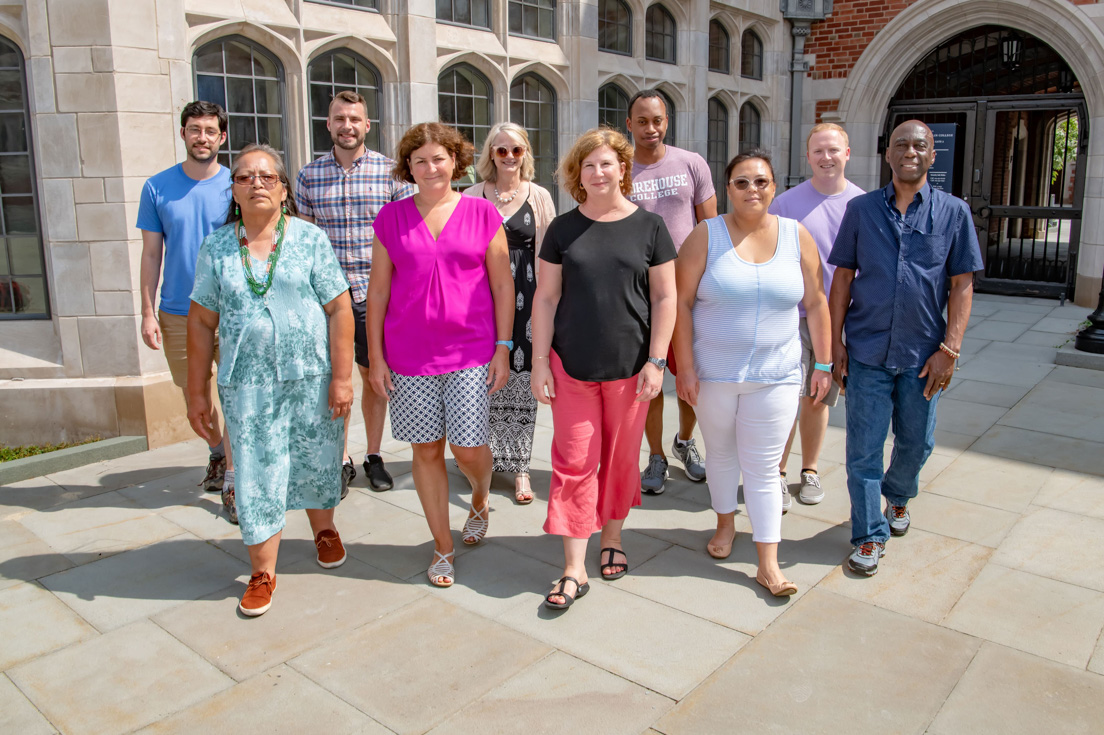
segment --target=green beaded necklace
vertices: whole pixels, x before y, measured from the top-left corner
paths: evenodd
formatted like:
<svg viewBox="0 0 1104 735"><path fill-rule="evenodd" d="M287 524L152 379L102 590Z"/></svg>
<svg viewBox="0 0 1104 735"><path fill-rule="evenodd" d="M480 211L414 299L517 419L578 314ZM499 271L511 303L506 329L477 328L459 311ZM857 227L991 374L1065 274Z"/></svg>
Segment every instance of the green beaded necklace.
<svg viewBox="0 0 1104 735"><path fill-rule="evenodd" d="M239 221L237 228L241 258L246 279L251 290L258 296L264 296L272 285L275 266L278 260L286 228L285 217L282 213L275 229L272 248L267 259L263 283L259 282L253 275L248 247L248 242L243 222Z"/></svg>

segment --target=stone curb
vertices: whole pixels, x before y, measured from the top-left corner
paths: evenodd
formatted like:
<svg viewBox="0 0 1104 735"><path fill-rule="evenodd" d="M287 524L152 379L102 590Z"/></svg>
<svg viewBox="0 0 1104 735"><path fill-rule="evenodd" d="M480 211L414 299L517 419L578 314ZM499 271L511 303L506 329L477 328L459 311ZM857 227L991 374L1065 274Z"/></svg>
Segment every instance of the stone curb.
<svg viewBox="0 0 1104 735"><path fill-rule="evenodd" d="M98 462L117 458L148 450L147 438L143 436L121 436L78 446L0 463L0 486L17 482Z"/></svg>
<svg viewBox="0 0 1104 735"><path fill-rule="evenodd" d="M1059 349L1054 362L1058 365L1104 371L1104 354L1097 354L1080 351L1074 348L1072 344L1067 344Z"/></svg>

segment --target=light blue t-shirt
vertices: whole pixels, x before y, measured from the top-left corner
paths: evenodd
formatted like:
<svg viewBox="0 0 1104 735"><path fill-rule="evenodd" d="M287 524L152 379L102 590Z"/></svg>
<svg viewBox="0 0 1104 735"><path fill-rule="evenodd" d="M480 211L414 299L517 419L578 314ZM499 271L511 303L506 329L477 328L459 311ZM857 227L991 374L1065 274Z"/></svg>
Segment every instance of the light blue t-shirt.
<svg viewBox="0 0 1104 735"><path fill-rule="evenodd" d="M164 236L164 250L160 308L167 313L184 316L188 314L199 248L204 238L225 223L231 200L231 182L229 169L221 166L219 172L209 179L198 181L190 178L179 164L148 178L142 190L136 226L142 230L159 233Z"/></svg>

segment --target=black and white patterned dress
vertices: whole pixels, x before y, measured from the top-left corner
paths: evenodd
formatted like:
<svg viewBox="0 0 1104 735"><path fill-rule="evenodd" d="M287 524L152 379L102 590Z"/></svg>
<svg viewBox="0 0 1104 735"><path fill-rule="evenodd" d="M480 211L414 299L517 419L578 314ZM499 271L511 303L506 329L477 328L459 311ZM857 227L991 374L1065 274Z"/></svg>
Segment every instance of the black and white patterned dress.
<svg viewBox="0 0 1104 735"><path fill-rule="evenodd" d="M490 396L490 446L494 459L493 470L497 472L528 473L531 459L537 402L531 392L530 384L532 353L532 335L531 328L532 302L536 289L535 257L536 219L533 209L528 198L519 210L504 220L503 225L508 242L511 268L515 286L516 304L513 332L514 349L510 357L510 377L505 387Z"/></svg>

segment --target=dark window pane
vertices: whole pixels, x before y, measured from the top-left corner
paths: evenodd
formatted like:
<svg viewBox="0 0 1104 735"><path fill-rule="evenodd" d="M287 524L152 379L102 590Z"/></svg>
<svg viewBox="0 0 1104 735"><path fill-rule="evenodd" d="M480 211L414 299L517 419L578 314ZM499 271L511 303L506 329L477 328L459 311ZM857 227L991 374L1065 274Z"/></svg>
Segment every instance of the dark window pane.
<svg viewBox="0 0 1104 735"><path fill-rule="evenodd" d="M23 88L21 71L17 69L0 70L0 109L7 110L23 110Z"/></svg>
<svg viewBox="0 0 1104 735"><path fill-rule="evenodd" d="M201 73L205 72L217 74L223 74L223 58L221 45L216 45L209 50L196 55L194 59L194 68L197 73Z"/></svg>
<svg viewBox="0 0 1104 735"><path fill-rule="evenodd" d="M255 120L253 117L241 116L230 116L229 125L229 138L230 148L235 151L240 150L247 144L252 142L256 142L256 133Z"/></svg>
<svg viewBox="0 0 1104 735"><path fill-rule="evenodd" d="M312 116L316 116L327 117L329 105L333 97L332 87L320 85L311 85L309 92L311 110Z"/></svg>
<svg viewBox="0 0 1104 735"><path fill-rule="evenodd" d="M228 96L228 111L236 113L254 113L254 93L253 80L248 78L240 78L228 77L226 81Z"/></svg>
<svg viewBox="0 0 1104 735"><path fill-rule="evenodd" d="M1 39L0 40L0 68L6 68L21 69L22 53L14 46Z"/></svg>
<svg viewBox="0 0 1104 735"><path fill-rule="evenodd" d="M222 78L213 76L197 75L197 95L198 99L209 101L220 105L226 107L225 91Z"/></svg>
<svg viewBox="0 0 1104 735"><path fill-rule="evenodd" d="M19 297L18 312L26 316L35 315L45 315L47 311L45 279L38 277L22 278L13 283L13 289L19 288Z"/></svg>
<svg viewBox="0 0 1104 735"><path fill-rule="evenodd" d="M0 237L0 276L5 276L10 274L7 250L7 239Z"/></svg>
<svg viewBox="0 0 1104 735"><path fill-rule="evenodd" d="M338 53L333 56L333 72L335 85L350 87L356 86L356 71L353 59L345 54Z"/></svg>
<svg viewBox="0 0 1104 735"><path fill-rule="evenodd" d="M23 112L14 113L6 113L0 114L0 151L9 152L20 152L27 151Z"/></svg>
<svg viewBox="0 0 1104 735"><path fill-rule="evenodd" d="M284 150L284 142L282 120L280 117L271 117L269 118L263 118L258 121L259 132L262 140L268 143L282 153Z"/></svg>
<svg viewBox="0 0 1104 735"><path fill-rule="evenodd" d="M437 0L436 5L436 15L438 19L452 21L452 5L451 0Z"/></svg>
<svg viewBox="0 0 1104 735"><path fill-rule="evenodd" d="M17 196L15 197L4 197L2 203L4 219L5 234L33 234L37 232L33 200L32 196Z"/></svg>
<svg viewBox="0 0 1104 735"><path fill-rule="evenodd" d="M11 268L11 272L18 276L34 276L43 274L38 237L12 237L8 239Z"/></svg>
<svg viewBox="0 0 1104 735"><path fill-rule="evenodd" d="M522 8L519 2L511 2L509 6L508 17L508 28L511 33L522 33Z"/></svg>
<svg viewBox="0 0 1104 735"><path fill-rule="evenodd" d="M226 73L235 75L246 76L252 76L253 71L252 62L252 57L249 47L239 42L229 42L224 44L225 52Z"/></svg>
<svg viewBox="0 0 1104 735"><path fill-rule="evenodd" d="M309 74L309 78L311 82L321 82L332 83L332 65L329 63L321 63L321 60L317 60L310 65ZM327 59L330 57L324 57Z"/></svg>
<svg viewBox="0 0 1104 735"><path fill-rule="evenodd" d="M254 51L253 60L254 75L259 77L275 79L278 75L277 67L275 63L264 54Z"/></svg>
<svg viewBox="0 0 1104 735"><path fill-rule="evenodd" d="M317 155L324 153L332 148L332 139L326 125L326 119L315 119L311 121L312 137L312 150Z"/></svg>
<svg viewBox="0 0 1104 735"><path fill-rule="evenodd" d="M280 114L282 109L280 98L280 85L274 81L256 81L256 92L257 112L260 114Z"/></svg>
<svg viewBox="0 0 1104 735"><path fill-rule="evenodd" d="M31 194L33 190L30 169L30 160L28 155L5 155L0 157L0 194Z"/></svg>
<svg viewBox="0 0 1104 735"><path fill-rule="evenodd" d="M529 12L525 13L523 17L523 33L527 35L536 36L538 32L537 13L528 8Z"/></svg>

